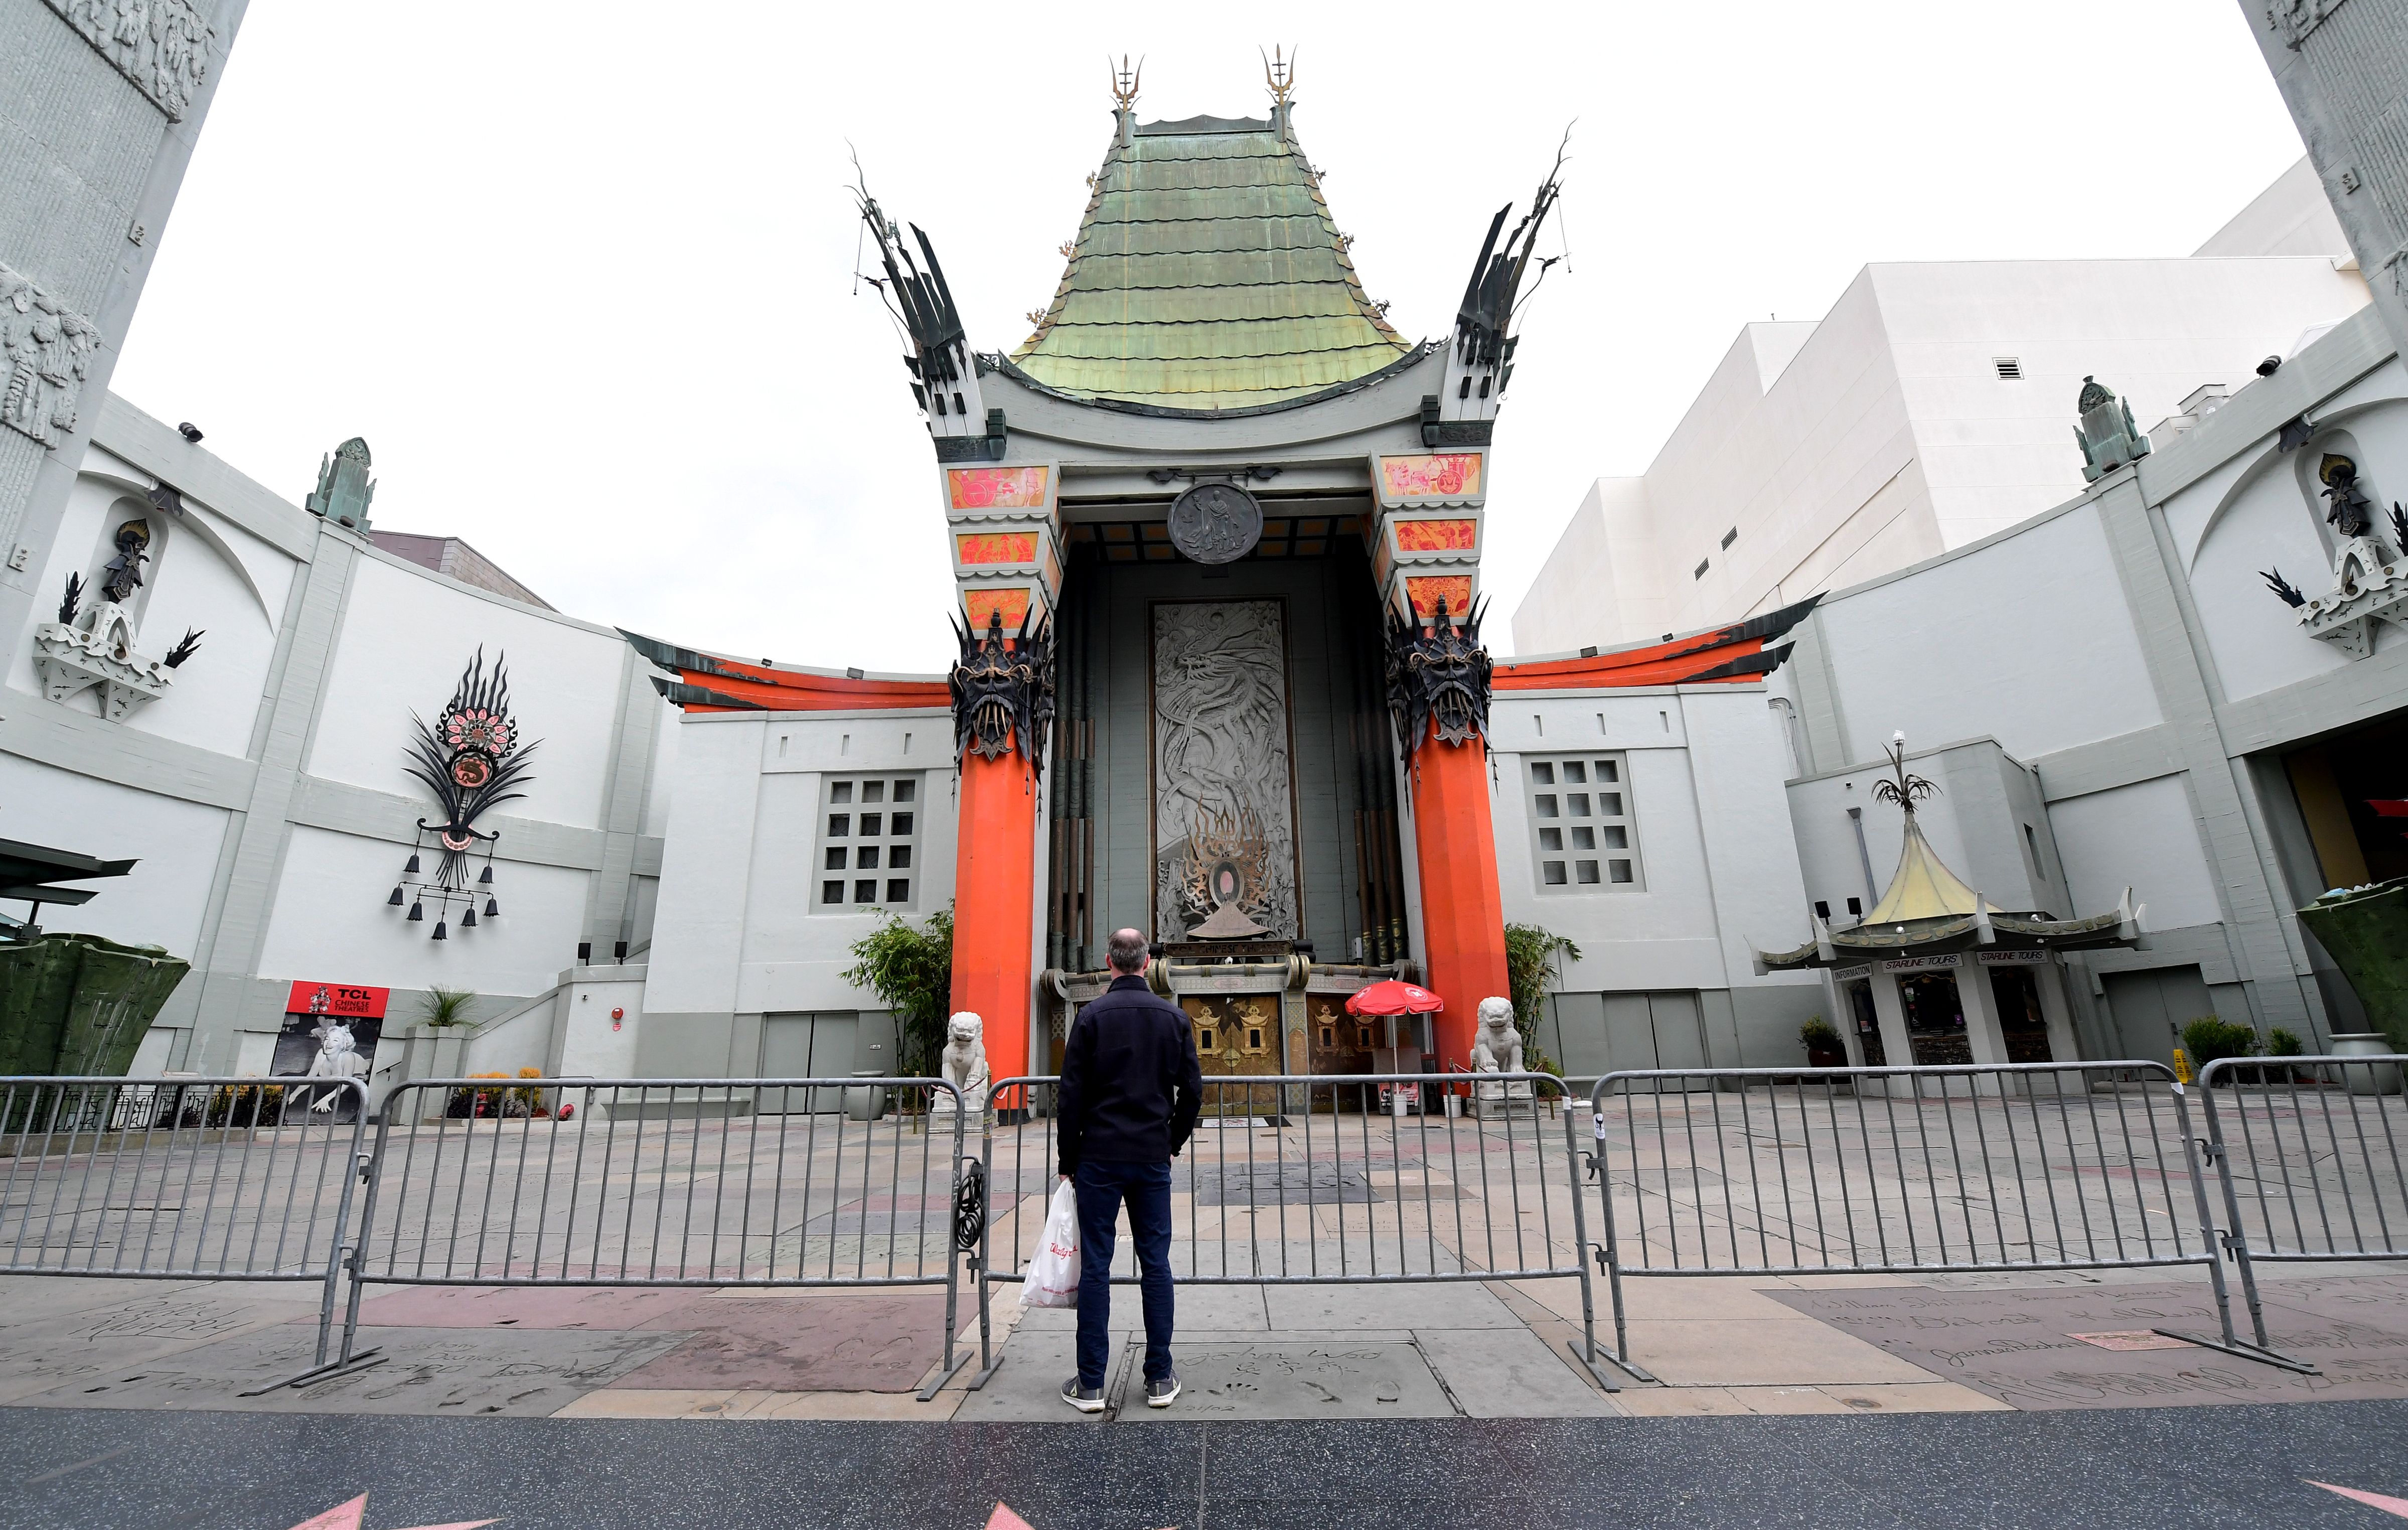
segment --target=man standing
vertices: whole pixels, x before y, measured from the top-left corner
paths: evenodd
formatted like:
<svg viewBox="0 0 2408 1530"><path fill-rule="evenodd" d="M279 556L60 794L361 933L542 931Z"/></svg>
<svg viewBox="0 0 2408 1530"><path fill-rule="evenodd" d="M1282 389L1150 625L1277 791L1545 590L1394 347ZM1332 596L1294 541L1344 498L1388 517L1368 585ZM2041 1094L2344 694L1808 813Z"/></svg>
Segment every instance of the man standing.
<svg viewBox="0 0 2408 1530"><path fill-rule="evenodd" d="M1103 1410L1116 1218L1125 1199L1140 1268L1147 1348L1143 1372L1149 1407L1168 1407L1181 1390L1172 1364L1173 1282L1168 1261L1171 1228L1169 1160L1187 1143L1200 1114L1201 1071L1185 1013L1151 992L1142 975L1150 956L1144 936L1125 928L1111 936L1107 957L1115 976L1106 992L1084 1006L1067 1037L1058 1094L1059 1174L1074 1184L1079 1211L1082 1267L1078 1304L1077 1374L1063 1385L1063 1400L1085 1414Z"/></svg>

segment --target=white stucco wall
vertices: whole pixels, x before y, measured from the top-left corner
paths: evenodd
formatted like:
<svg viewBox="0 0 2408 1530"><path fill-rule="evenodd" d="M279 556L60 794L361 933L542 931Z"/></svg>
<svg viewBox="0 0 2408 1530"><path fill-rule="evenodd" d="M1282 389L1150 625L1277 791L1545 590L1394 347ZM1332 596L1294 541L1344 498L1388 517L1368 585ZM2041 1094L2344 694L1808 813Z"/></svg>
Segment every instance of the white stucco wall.
<svg viewBox="0 0 2408 1530"><path fill-rule="evenodd" d="M2180 776L2167 776L2053 802L2051 816L2065 870L2080 914L2112 910L2128 885L2136 903L2146 903L2145 927L2163 930L2214 923L2224 917L2200 836L2197 814Z"/></svg>
<svg viewBox="0 0 2408 1530"><path fill-rule="evenodd" d="M136 858L139 861L125 877L83 883L100 895L80 907L45 905L38 921L47 930L90 933L128 944L155 945L188 960L194 952L231 816L222 809L127 787L0 752L0 837L68 848L104 859ZM12 917L26 917L23 903L7 907Z"/></svg>
<svg viewBox="0 0 2408 1530"><path fill-rule="evenodd" d="M1876 759L1896 729L1933 743L1987 735L2024 760L2153 725L2161 715L2098 514L2087 505L2027 525L1984 547L1829 599L1819 609L1848 729L1845 758Z"/></svg>
<svg viewBox="0 0 2408 1530"><path fill-rule="evenodd" d="M364 549L359 555L322 708L307 758L308 773L389 792L423 794L403 769L414 714L431 724L452 696L474 653L481 646L489 673L495 661L507 658L512 706L524 739L537 745L524 798L501 809L511 815L583 827L599 827L617 713L619 682L630 650L616 633L590 628L479 592Z"/></svg>

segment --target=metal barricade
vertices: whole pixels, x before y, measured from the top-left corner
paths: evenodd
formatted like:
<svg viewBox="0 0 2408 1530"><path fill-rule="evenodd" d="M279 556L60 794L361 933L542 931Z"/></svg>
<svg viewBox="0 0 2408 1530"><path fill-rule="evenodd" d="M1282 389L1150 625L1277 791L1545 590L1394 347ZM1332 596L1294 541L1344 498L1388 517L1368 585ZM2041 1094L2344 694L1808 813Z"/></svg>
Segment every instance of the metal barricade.
<svg viewBox="0 0 2408 1530"><path fill-rule="evenodd" d="M1560 1087L1551 1075L1395 1075L1207 1076L1197 1132L1172 1164L1174 1278L1181 1284L1374 1284L1566 1278L1579 1282L1583 1336L1569 1347L1608 1392L1617 1384L1597 1366L1584 1205L1579 1192L1577 1112L1564 1111L1560 1126L1538 1091ZM974 1263L979 1288L1023 1279L1059 1176L1054 1124L1058 1077L1024 1075L996 1083L981 1151L988 1212L981 1218ZM981 1387L1002 1363L992 1345L988 1302L981 1300L981 1373L969 1385ZM1426 1108L1426 1087L1445 1084L1461 1107ZM1113 1276L1113 1283L1135 1284L1138 1275Z"/></svg>
<svg viewBox="0 0 2408 1530"><path fill-rule="evenodd" d="M379 1117L345 1321L341 1364L353 1362L364 1292L371 1286L942 1288L945 1297L943 1365L918 1393L926 1401L968 1358L956 1355L958 1263L951 1212L965 1184L966 1127L960 1091L945 1079L844 1078L585 1079L461 1078L416 1081L394 1089Z"/></svg>
<svg viewBox="0 0 2408 1530"><path fill-rule="evenodd" d="M1599 1078L1589 1100L1604 1242L1598 1253L1609 1283L1615 1339L1606 1357L1634 1376L1653 1379L1630 1356L1622 1282L1639 1277L2011 1271L2203 1265L2212 1277L2233 1353L2266 1358L2231 1344L2225 1282L2211 1239L2191 1244L2182 1230L2185 1189L2202 1209L2184 1095L2171 1069L2151 1061L1874 1068L1624 1071Z"/></svg>
<svg viewBox="0 0 2408 1530"><path fill-rule="evenodd" d="M2196 1088L2207 1129L2199 1150L2216 1174L2226 1225L2216 1228L2202 1178L2199 1206L2200 1223L2235 1261L2255 1341L2256 1357L2310 1375L2318 1367L2271 1350L2255 1270L2256 1263L2408 1259L2408 1174L2403 1174L2403 1139L2408 1139L2408 1097L2401 1093L2408 1055L2369 1057L2329 1055L2213 1061L2200 1071ZM2228 1306L2224 1336L2234 1337Z"/></svg>
<svg viewBox="0 0 2408 1530"><path fill-rule="evenodd" d="M365 1127L365 1092L356 1079L0 1077L0 1273L135 1278L318 1282L322 1290L314 1366L324 1368Z"/></svg>

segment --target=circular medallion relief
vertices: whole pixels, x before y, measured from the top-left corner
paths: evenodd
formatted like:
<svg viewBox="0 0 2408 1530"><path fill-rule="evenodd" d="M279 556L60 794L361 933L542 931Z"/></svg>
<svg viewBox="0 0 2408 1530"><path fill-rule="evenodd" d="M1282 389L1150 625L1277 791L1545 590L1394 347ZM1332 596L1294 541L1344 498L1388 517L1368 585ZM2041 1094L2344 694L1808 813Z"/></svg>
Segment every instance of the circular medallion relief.
<svg viewBox="0 0 2408 1530"><path fill-rule="evenodd" d="M1194 484L1173 501L1168 514L1168 535L1176 550L1192 561L1210 565L1233 562L1254 549L1260 538L1264 522L1261 507L1253 495L1233 484L1215 482Z"/></svg>

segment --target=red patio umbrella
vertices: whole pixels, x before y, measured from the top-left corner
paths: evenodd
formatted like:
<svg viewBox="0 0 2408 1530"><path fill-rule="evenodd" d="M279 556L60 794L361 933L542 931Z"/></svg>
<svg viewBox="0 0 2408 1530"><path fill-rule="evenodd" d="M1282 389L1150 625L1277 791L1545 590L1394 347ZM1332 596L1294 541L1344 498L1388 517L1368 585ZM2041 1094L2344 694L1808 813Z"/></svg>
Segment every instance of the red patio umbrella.
<svg viewBox="0 0 2408 1530"><path fill-rule="evenodd" d="M1443 1011L1443 1002L1434 992L1393 978L1370 985L1350 996L1343 1006L1350 1015L1393 1016L1426 1014Z"/></svg>

